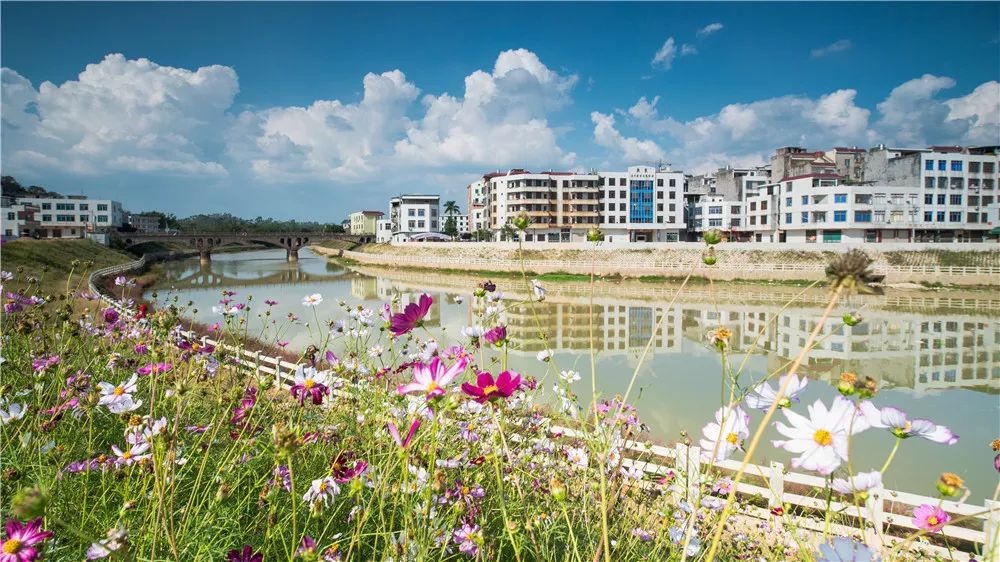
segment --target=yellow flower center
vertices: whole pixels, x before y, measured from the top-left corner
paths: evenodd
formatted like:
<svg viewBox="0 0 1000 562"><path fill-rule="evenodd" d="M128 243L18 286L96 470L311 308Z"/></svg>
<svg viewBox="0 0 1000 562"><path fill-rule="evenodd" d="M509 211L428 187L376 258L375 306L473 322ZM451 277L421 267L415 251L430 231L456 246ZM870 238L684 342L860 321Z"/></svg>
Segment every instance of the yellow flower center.
<svg viewBox="0 0 1000 562"><path fill-rule="evenodd" d="M498 393L500 391L499 390L498 386L494 385L489 385L483 389L484 396L488 396L494 393Z"/></svg>
<svg viewBox="0 0 1000 562"><path fill-rule="evenodd" d="M21 541L17 539L12 538L3 543L2 550L4 554L13 554L18 553L21 549Z"/></svg>
<svg viewBox="0 0 1000 562"><path fill-rule="evenodd" d="M938 525L939 521L937 517L933 515L932 515L927 518L927 521L930 526L934 526Z"/></svg>
<svg viewBox="0 0 1000 562"><path fill-rule="evenodd" d="M814 434L813 438L816 443L822 446L827 446L831 445L833 441L832 434L828 431L824 429L818 429Z"/></svg>
<svg viewBox="0 0 1000 562"><path fill-rule="evenodd" d="M315 381L312 379L306 379L303 384L306 389L312 389L315 385Z"/></svg>
<svg viewBox="0 0 1000 562"><path fill-rule="evenodd" d="M735 433L730 432L726 437L726 441L732 445L736 445L738 441L738 435Z"/></svg>
<svg viewBox="0 0 1000 562"><path fill-rule="evenodd" d="M468 495L470 490L469 489L467 486L463 486L461 489L462 496L463 495Z"/></svg>
<svg viewBox="0 0 1000 562"><path fill-rule="evenodd" d="M129 451L125 451L122 456L123 459L127 460L131 458L133 456L130 450Z"/></svg>
<svg viewBox="0 0 1000 562"><path fill-rule="evenodd" d="M326 492L327 488L328 490L328 485L326 482L322 482L319 486L319 491L322 493Z"/></svg>
<svg viewBox="0 0 1000 562"><path fill-rule="evenodd" d="M428 386L427 389L427 393L431 393L439 389L441 387L435 382L437 381L431 381Z"/></svg>
<svg viewBox="0 0 1000 562"><path fill-rule="evenodd" d="M193 343L192 346L192 350L197 351L199 351L200 350L202 346L198 343Z"/></svg>
<svg viewBox="0 0 1000 562"><path fill-rule="evenodd" d="M119 386L114 389L114 395L117 396L124 394L125 390L123 387Z"/></svg>

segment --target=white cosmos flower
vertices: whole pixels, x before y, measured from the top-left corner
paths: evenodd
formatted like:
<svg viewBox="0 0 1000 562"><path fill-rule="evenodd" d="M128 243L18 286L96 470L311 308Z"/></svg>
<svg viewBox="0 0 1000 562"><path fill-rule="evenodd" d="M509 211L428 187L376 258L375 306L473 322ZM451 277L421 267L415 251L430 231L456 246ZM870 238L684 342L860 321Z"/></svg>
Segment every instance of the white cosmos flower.
<svg viewBox="0 0 1000 562"><path fill-rule="evenodd" d="M542 362L546 362L550 361L553 355L552 351L548 349L540 351L535 355L537 359Z"/></svg>
<svg viewBox="0 0 1000 562"><path fill-rule="evenodd" d="M484 328L480 326L467 326L461 329L461 333L463 336L472 339L477 339L483 336L485 332Z"/></svg>
<svg viewBox="0 0 1000 562"><path fill-rule="evenodd" d="M567 459L571 464L585 468L589 465L589 456L586 450L581 447L574 447L570 446L566 448Z"/></svg>
<svg viewBox="0 0 1000 562"><path fill-rule="evenodd" d="M317 293L304 297L302 302L303 306L314 307L322 303L323 299L322 294Z"/></svg>
<svg viewBox="0 0 1000 562"><path fill-rule="evenodd" d="M6 425L12 421L22 419L26 413L26 409L23 404L17 403L12 403L0 408L0 425Z"/></svg>
<svg viewBox="0 0 1000 562"><path fill-rule="evenodd" d="M778 406L779 408L790 407L793 402L798 402L798 394L806 387L808 380L806 376L799 377L793 374L787 374L779 380L777 389L768 382L763 382L750 391L745 398L746 405L751 408L765 410L769 409L776 399L778 389L784 384L787 377L791 377L792 380L788 382L785 393Z"/></svg>
<svg viewBox="0 0 1000 562"><path fill-rule="evenodd" d="M841 396L837 396L829 409L820 400L816 400L808 409L809 418L805 417L787 408L782 410L790 425L778 422L775 427L788 440L774 440L773 445L800 456L792 460L792 467L816 471L825 475L829 474L847 460L849 436L870 428L869 424L853 403Z"/></svg>
<svg viewBox="0 0 1000 562"><path fill-rule="evenodd" d="M133 400L132 395L137 390L137 374L133 374L130 379L126 382L116 386L106 382L100 382L97 386L101 394L99 404L106 405L111 412L117 414L129 411L133 411L141 406L142 400Z"/></svg>
<svg viewBox="0 0 1000 562"><path fill-rule="evenodd" d="M887 429L898 438L903 439L914 436L921 437L936 443L952 445L958 441L959 437L946 427L925 419L917 419L909 420L905 412L893 407L878 408L870 401L861 402L861 410L872 427L883 429Z"/></svg>
<svg viewBox="0 0 1000 562"><path fill-rule="evenodd" d="M573 370L565 370L560 372L560 377L568 383L572 383L581 380L581 376L577 371Z"/></svg>
<svg viewBox="0 0 1000 562"><path fill-rule="evenodd" d="M715 414L715 421L707 424L702 430L703 438L699 443L702 459L705 463L713 459L712 454L715 450L714 461L718 462L727 459L738 449L742 450L742 442L749 436L749 415L738 406L720 408Z"/></svg>
<svg viewBox="0 0 1000 562"><path fill-rule="evenodd" d="M858 473L848 479L838 478L834 479L832 483L832 488L836 491L843 494L858 494L865 493L872 489L882 484L882 474L878 471Z"/></svg>
<svg viewBox="0 0 1000 562"><path fill-rule="evenodd" d="M340 492L340 487L333 478L328 476L323 478L313 480L310 487L303 496L303 500L307 502L312 508L317 507L321 504L325 507L329 506L330 504Z"/></svg>

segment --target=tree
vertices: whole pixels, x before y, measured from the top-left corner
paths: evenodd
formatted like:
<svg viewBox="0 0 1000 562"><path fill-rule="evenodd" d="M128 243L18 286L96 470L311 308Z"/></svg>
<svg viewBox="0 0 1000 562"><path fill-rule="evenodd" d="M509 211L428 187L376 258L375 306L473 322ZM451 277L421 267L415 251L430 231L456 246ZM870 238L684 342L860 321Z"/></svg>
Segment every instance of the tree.
<svg viewBox="0 0 1000 562"><path fill-rule="evenodd" d="M444 206L444 211L445 215L452 215L459 214L460 210L458 204L453 200L446 202Z"/></svg>
<svg viewBox="0 0 1000 562"><path fill-rule="evenodd" d="M516 240L517 232L513 225L507 222L501 229L501 240Z"/></svg>
<svg viewBox="0 0 1000 562"><path fill-rule="evenodd" d="M454 217L453 215L446 218L444 227L443 232L449 236L454 237L458 236L458 232L455 215Z"/></svg>

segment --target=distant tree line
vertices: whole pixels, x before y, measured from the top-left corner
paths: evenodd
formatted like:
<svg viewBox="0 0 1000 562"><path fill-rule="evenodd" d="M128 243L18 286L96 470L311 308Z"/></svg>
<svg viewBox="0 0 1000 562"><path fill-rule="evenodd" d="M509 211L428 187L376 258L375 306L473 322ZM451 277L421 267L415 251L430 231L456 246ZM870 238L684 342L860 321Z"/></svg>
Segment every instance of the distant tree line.
<svg viewBox="0 0 1000 562"><path fill-rule="evenodd" d="M61 199L66 197L59 193L50 191L43 187L34 185L25 187L20 184L13 176L2 176L0 179L0 190L3 196L18 197L58 198Z"/></svg>

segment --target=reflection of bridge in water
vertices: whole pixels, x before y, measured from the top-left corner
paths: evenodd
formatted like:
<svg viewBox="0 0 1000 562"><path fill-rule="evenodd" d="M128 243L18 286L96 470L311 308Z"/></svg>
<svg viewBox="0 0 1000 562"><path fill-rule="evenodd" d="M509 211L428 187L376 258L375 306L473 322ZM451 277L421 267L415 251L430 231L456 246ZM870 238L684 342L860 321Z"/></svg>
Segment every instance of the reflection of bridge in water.
<svg viewBox="0 0 1000 562"><path fill-rule="evenodd" d="M228 275L223 271L211 264L202 264L200 268L177 273L167 272L159 283L176 289L183 288L216 287L241 287L286 284L291 283L319 283L353 278L358 275L348 270L340 270L336 273L328 274L307 273L297 268L293 269L283 269L271 272L266 272L252 277Z"/></svg>

